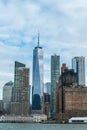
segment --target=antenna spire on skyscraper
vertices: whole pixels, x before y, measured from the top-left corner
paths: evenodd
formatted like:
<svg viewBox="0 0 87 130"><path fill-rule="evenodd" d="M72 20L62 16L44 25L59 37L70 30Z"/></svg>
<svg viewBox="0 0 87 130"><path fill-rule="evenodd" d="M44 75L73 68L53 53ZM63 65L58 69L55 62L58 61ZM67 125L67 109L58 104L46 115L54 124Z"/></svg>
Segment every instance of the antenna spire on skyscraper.
<svg viewBox="0 0 87 130"><path fill-rule="evenodd" d="M38 48L39 46L39 31L38 33Z"/></svg>

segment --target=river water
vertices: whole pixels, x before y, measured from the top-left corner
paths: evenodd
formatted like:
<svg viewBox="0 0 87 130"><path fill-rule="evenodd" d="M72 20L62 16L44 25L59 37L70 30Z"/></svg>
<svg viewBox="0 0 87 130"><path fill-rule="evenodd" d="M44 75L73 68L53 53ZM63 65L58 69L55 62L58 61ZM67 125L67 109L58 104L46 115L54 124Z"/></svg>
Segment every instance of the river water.
<svg viewBox="0 0 87 130"><path fill-rule="evenodd" d="M0 123L0 130L87 130L87 124L38 124L40 123L35 124L23 123Z"/></svg>

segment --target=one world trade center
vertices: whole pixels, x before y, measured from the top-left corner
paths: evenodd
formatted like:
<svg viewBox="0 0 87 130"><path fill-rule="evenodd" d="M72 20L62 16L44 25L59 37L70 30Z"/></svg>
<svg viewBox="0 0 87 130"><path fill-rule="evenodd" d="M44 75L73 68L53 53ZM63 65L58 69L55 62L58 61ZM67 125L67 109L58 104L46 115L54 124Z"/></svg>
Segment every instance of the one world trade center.
<svg viewBox="0 0 87 130"><path fill-rule="evenodd" d="M44 48L40 47L39 42L39 32L38 34L38 43L36 47L34 48L33 53L33 71L32 86L32 110L38 111L42 112L43 102L43 49Z"/></svg>

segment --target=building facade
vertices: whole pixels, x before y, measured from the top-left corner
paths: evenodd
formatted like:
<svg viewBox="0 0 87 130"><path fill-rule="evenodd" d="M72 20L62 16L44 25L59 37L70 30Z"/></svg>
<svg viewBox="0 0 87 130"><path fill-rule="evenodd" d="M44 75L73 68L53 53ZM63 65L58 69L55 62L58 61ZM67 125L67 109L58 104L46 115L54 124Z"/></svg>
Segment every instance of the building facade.
<svg viewBox="0 0 87 130"><path fill-rule="evenodd" d="M38 111L42 112L43 102L43 90L44 92L43 88L44 90L43 85L43 48L39 46L39 34L38 36L38 45L34 48L33 53L33 71L32 86L32 110L36 111L40 112Z"/></svg>
<svg viewBox="0 0 87 130"><path fill-rule="evenodd" d="M72 60L72 69L74 69L74 70L77 74L77 81L78 85L83 86L85 86L85 57L81 57L83 56L79 57L74 57Z"/></svg>
<svg viewBox="0 0 87 130"><path fill-rule="evenodd" d="M47 117L50 117L50 95L48 93L44 93L44 107L43 111L46 116L47 114Z"/></svg>
<svg viewBox="0 0 87 130"><path fill-rule="evenodd" d="M68 68L65 63L63 63L61 69L61 73L65 72L66 68L67 70Z"/></svg>
<svg viewBox="0 0 87 130"><path fill-rule="evenodd" d="M56 112L56 89L58 85L58 81L60 74L60 56L56 55L52 55L51 58L51 116L54 117Z"/></svg>
<svg viewBox="0 0 87 130"><path fill-rule="evenodd" d="M69 118L74 117L86 117L87 115L87 88L85 87L74 86L72 87L65 87L63 90L63 94L62 91L62 87L58 87L57 94L57 110L56 117L60 122L63 121L67 122Z"/></svg>
<svg viewBox="0 0 87 130"><path fill-rule="evenodd" d="M14 82L13 95L11 107L11 114L20 115L28 115L29 107L29 100L28 102L29 97L28 94L30 93L28 92L29 90L28 86L29 88L29 68L26 68L24 64L17 62L15 62L15 77Z"/></svg>
<svg viewBox="0 0 87 130"><path fill-rule="evenodd" d="M56 97L57 99L56 100L59 100L59 104L58 105L58 101L56 101L56 108L58 112L58 108L60 113L60 109L62 114L63 112L64 114L64 105L65 107L64 99L65 101L64 96L64 92L65 88L71 88L75 86L77 86L77 75L74 71L73 69L65 69L63 73L62 71L61 77L60 75L58 86L56 91L57 93L56 92ZM61 106L60 104L61 102Z"/></svg>
<svg viewBox="0 0 87 130"><path fill-rule="evenodd" d="M44 84L44 107L43 111L46 116L47 114L47 117L50 117L50 105L51 91L51 84L52 83L48 82Z"/></svg>
<svg viewBox="0 0 87 130"><path fill-rule="evenodd" d="M22 68L26 67L24 66L26 65L19 62L15 61L15 64L14 68L15 66L14 71L14 86L13 90L12 99L13 102L17 102L19 99L19 91L18 82L20 78L20 76L18 74L18 69L21 67ZM18 78L18 76L19 76L19 77Z"/></svg>
<svg viewBox="0 0 87 130"><path fill-rule="evenodd" d="M64 87L68 87L72 86L77 85L77 73L73 71L75 70L71 69L65 69L65 70L61 75L59 79L59 84L57 85Z"/></svg>
<svg viewBox="0 0 87 130"><path fill-rule="evenodd" d="M10 81L4 85L3 90L3 108L5 112L5 113L10 114L11 108L11 103L12 95L12 91L13 85L14 85L12 81Z"/></svg>
<svg viewBox="0 0 87 130"><path fill-rule="evenodd" d="M51 95L51 84L52 83L48 82L44 84L44 93L49 93L47 94Z"/></svg>
<svg viewBox="0 0 87 130"><path fill-rule="evenodd" d="M0 100L0 116L3 115L4 115L4 111L3 104L3 100Z"/></svg>

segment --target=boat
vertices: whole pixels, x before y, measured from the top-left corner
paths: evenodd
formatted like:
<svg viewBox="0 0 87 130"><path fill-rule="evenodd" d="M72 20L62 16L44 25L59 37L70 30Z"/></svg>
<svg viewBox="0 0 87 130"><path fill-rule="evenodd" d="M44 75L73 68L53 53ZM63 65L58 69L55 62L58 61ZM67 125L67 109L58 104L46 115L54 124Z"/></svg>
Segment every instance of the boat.
<svg viewBox="0 0 87 130"><path fill-rule="evenodd" d="M80 123L86 124L87 122L87 117L73 117L69 119L68 122L69 123L74 123L74 124L78 123L82 124Z"/></svg>

